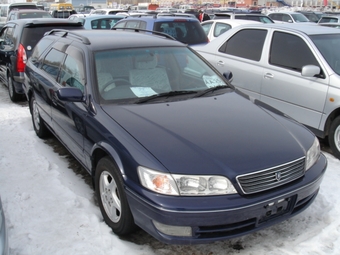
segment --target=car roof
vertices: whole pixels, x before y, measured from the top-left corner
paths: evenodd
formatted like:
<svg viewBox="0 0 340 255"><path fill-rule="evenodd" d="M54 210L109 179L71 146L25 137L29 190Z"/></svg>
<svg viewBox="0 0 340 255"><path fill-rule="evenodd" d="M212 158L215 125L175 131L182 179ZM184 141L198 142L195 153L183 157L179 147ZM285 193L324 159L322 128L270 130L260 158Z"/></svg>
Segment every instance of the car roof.
<svg viewBox="0 0 340 255"><path fill-rule="evenodd" d="M17 12L23 12L27 13L32 12L38 12L47 13L49 12L44 10L38 9L14 9L11 11L11 13L14 12L12 13Z"/></svg>
<svg viewBox="0 0 340 255"><path fill-rule="evenodd" d="M87 20L103 19L103 18L107 19L112 18L124 18L127 16L121 15L109 15L101 14L98 14L94 15L88 15L81 18L83 18Z"/></svg>
<svg viewBox="0 0 340 255"><path fill-rule="evenodd" d="M48 25L59 24L68 24L76 26L82 26L81 22L71 21L67 19L48 18L44 18L42 19L20 19L8 21L7 24L11 24L12 23L17 24L23 26L31 27L38 26L42 26L48 24Z"/></svg>
<svg viewBox="0 0 340 255"><path fill-rule="evenodd" d="M176 20L180 20L197 21L199 22L197 18L196 17L182 16L161 15L154 14L156 15L150 14L145 15L141 14L143 15L137 15L127 16L123 18L126 19L144 19L145 21L148 20L152 20L155 22L161 21Z"/></svg>
<svg viewBox="0 0 340 255"><path fill-rule="evenodd" d="M250 20L236 19L211 19L213 20L208 20L201 23L201 24L210 23L223 23L232 25L237 24L241 25L242 24L258 24L261 22L259 21Z"/></svg>
<svg viewBox="0 0 340 255"><path fill-rule="evenodd" d="M315 23L306 24L300 23L264 23L258 23L260 24L243 25L238 28L245 27L262 28L266 27L273 28L279 28L285 30L300 32L308 35L327 34L340 34L340 30L334 29L335 28L326 27L318 25Z"/></svg>
<svg viewBox="0 0 340 255"><path fill-rule="evenodd" d="M61 33L69 35L73 39L77 38L93 50L96 51L112 49L121 49L150 47L171 46L186 47L186 45L176 40L168 39L162 36L158 36L145 33L135 32L134 30L128 31L121 29L115 30L82 30L77 33L76 29L72 31L63 30L59 30L64 32ZM109 41L114 41L114 43L106 43ZM53 30L51 31L58 31L58 30ZM60 33L58 36L61 37Z"/></svg>

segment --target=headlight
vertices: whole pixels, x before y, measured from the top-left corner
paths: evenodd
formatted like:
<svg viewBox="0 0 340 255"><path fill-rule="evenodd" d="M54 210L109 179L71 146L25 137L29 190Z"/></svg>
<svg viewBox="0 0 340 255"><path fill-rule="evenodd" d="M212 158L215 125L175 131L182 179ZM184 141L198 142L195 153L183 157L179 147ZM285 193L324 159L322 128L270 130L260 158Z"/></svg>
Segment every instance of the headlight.
<svg viewBox="0 0 340 255"><path fill-rule="evenodd" d="M200 176L196 175L183 175L173 174L173 175L160 172L143 167L138 167L138 172L140 180L143 186L155 192L164 194L169 195L180 196L195 196L218 195L233 194L237 192L232 184L226 177L220 176L214 176L204 175Z"/></svg>
<svg viewBox="0 0 340 255"><path fill-rule="evenodd" d="M306 157L306 171L309 170L310 167L312 167L319 157L320 155L320 146L319 141L316 137L313 143L313 144L307 152Z"/></svg>

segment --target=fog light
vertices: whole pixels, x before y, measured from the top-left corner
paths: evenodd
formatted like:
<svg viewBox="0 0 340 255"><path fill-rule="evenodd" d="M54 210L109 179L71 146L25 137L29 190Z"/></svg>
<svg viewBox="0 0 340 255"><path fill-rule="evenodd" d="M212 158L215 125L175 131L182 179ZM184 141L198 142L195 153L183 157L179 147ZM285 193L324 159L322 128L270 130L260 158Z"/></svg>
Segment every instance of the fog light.
<svg viewBox="0 0 340 255"><path fill-rule="evenodd" d="M192 236L192 232L191 227L185 226L175 226L167 225L154 221L153 222L154 224L158 231L159 231L164 234L174 236L190 237Z"/></svg>

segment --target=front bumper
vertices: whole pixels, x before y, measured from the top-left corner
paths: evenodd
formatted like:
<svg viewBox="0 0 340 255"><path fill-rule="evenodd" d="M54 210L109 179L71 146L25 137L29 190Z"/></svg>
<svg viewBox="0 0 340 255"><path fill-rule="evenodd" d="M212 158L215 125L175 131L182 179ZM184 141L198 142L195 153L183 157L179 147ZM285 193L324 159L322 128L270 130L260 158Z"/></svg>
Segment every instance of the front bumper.
<svg viewBox="0 0 340 255"><path fill-rule="evenodd" d="M327 161L324 155L322 154L314 166L306 172L305 176L295 181L272 190L252 195L244 196L239 195L200 197L180 197L166 196L143 190L141 194L138 194L128 187L126 191L129 203L136 224L158 240L170 244L193 244L206 243L228 239L247 234L270 226L285 220L301 212L309 206L317 196L321 182L327 166ZM174 226L187 227L191 228L191 236L177 236L164 234L155 227L155 221L165 225Z"/></svg>

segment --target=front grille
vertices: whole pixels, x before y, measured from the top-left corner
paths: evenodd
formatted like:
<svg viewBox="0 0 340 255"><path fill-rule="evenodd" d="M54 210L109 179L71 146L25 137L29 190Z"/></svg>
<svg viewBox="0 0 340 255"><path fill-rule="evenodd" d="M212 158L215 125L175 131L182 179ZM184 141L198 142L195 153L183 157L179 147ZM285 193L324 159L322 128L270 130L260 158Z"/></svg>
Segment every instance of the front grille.
<svg viewBox="0 0 340 255"><path fill-rule="evenodd" d="M305 171L305 157L274 167L255 172L250 174L240 175L236 177L238 183L244 194L251 194L263 191L277 187L297 179L303 176Z"/></svg>

